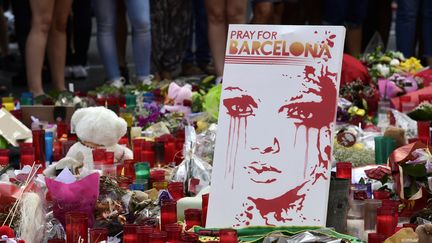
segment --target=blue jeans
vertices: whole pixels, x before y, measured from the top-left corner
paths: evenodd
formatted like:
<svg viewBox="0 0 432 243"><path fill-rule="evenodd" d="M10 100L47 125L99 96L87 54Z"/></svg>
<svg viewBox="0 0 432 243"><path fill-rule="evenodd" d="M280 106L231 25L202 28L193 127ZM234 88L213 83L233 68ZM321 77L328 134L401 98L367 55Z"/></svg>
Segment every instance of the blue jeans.
<svg viewBox="0 0 432 243"><path fill-rule="evenodd" d="M368 0L325 0L324 11L324 23L331 25L344 25L349 28L356 28L361 27L366 18L367 12L367 4ZM377 0L375 1L381 1Z"/></svg>
<svg viewBox="0 0 432 243"><path fill-rule="evenodd" d="M397 49L403 53L405 57L409 57L414 56L415 44L416 26L417 14L421 8L422 20L422 34L424 46L424 53L423 53L425 57L432 57L432 0L397 0L398 5L396 23L396 39Z"/></svg>
<svg viewBox="0 0 432 243"><path fill-rule="evenodd" d="M190 35L188 47L183 62L190 63L194 63L195 60L197 64L208 64L211 58L210 55L210 51L208 43L208 26L205 5L203 0L192 0L192 4L193 12L192 10L193 22L193 26L194 34ZM193 39L195 39L195 52L193 52Z"/></svg>
<svg viewBox="0 0 432 243"><path fill-rule="evenodd" d="M97 41L99 53L106 71L106 73L108 80L114 80L121 77L117 58L116 39L116 35L115 37L117 20L116 13L116 0L93 0L94 4L94 9L97 22ZM139 78L150 75L151 34L150 13L149 0L124 0L130 22L132 26L132 42L136 75Z"/></svg>

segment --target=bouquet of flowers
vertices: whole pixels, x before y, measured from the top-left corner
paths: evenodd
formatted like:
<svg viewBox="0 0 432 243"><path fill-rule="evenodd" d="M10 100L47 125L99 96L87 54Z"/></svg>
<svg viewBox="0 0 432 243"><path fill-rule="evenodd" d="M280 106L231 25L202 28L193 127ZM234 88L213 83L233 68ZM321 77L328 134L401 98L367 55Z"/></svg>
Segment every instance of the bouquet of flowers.
<svg viewBox="0 0 432 243"><path fill-rule="evenodd" d="M405 58L401 52L391 51L383 53L380 46L374 52L370 53L364 55L361 59L366 65L372 78L376 83L379 78L387 78L391 76L396 73L398 73L401 71L400 66L405 60Z"/></svg>

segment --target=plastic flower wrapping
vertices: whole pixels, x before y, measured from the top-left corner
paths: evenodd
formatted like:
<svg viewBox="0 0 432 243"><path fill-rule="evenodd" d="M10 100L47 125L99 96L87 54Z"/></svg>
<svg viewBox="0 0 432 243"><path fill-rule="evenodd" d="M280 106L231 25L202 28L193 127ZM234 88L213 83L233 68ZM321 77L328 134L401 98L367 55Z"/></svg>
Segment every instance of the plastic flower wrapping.
<svg viewBox="0 0 432 243"><path fill-rule="evenodd" d="M408 93L416 91L419 87L419 85L414 77L409 75L393 74L392 76L386 79L379 79L378 82L379 90L381 97L387 99L402 95Z"/></svg>

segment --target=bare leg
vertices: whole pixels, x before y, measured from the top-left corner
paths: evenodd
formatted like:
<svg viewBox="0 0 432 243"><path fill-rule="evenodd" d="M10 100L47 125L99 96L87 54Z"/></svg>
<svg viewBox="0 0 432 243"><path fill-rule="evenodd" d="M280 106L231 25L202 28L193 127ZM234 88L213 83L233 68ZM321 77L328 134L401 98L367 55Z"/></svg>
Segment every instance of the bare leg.
<svg viewBox="0 0 432 243"><path fill-rule="evenodd" d="M208 16L208 27L209 35L208 33L209 44L213 58L213 62L215 67L215 71L217 76L223 76L223 68L224 62L225 50L227 31L227 21L225 13L225 9L226 5L225 0L205 0L207 14Z"/></svg>
<svg viewBox="0 0 432 243"><path fill-rule="evenodd" d="M246 19L247 1L249 0L226 0L227 20L229 25L230 24L244 24L246 23Z"/></svg>
<svg viewBox="0 0 432 243"><path fill-rule="evenodd" d="M47 48L48 52L48 57L50 66L53 85L56 90L62 91L66 90L65 85L64 72L66 57L66 36L67 20L71 10L72 0L56 0L54 10L53 20L49 35Z"/></svg>
<svg viewBox="0 0 432 243"><path fill-rule="evenodd" d="M9 54L9 50L8 46L9 44L8 31L7 26L6 19L4 16L3 6L0 6L0 54L3 56L8 56Z"/></svg>
<svg viewBox="0 0 432 243"><path fill-rule="evenodd" d="M253 12L253 18L251 22L251 23L256 24L270 24L272 23L273 11L274 11L273 4L272 2L259 2L254 5Z"/></svg>
<svg viewBox="0 0 432 243"><path fill-rule="evenodd" d="M35 96L44 94L42 83L42 69L46 46L54 9L55 0L30 0L30 4L32 11L32 27L27 39L26 48L26 70L29 90Z"/></svg>
<svg viewBox="0 0 432 243"><path fill-rule="evenodd" d="M362 28L360 27L358 28L349 28L348 27L346 36L347 50L348 54L357 57L361 54L362 32Z"/></svg>

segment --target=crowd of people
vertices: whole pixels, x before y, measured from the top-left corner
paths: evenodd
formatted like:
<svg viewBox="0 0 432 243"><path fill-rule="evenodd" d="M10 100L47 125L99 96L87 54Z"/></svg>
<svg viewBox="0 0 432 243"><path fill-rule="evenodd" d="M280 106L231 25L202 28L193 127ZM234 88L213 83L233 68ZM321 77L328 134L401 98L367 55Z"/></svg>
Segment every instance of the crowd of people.
<svg viewBox="0 0 432 243"><path fill-rule="evenodd" d="M36 100L47 98L41 82L47 78L51 80L53 88L61 92L66 92L65 77L87 78L87 56L92 28L92 17L96 18L97 40L98 52L105 71L106 82L116 87L120 87L127 83L148 83L152 80L172 79L179 75L197 75L210 74L215 75L217 83L222 81L227 30L229 24L279 24L344 25L347 29L345 51L354 56L360 55L365 49L372 37L378 33L385 46L388 42L393 13L396 6L396 47L406 56L420 56L426 65L432 66L432 0L382 0L378 1L366 0L0 0L0 67L4 67L11 55L8 48L8 37L9 33L3 13L5 9L11 9L14 17L15 38L23 61L22 80L27 80L28 89L35 96ZM129 74L126 57L126 45L128 33L128 23L130 24L135 74ZM250 5L252 11L247 11Z"/></svg>

